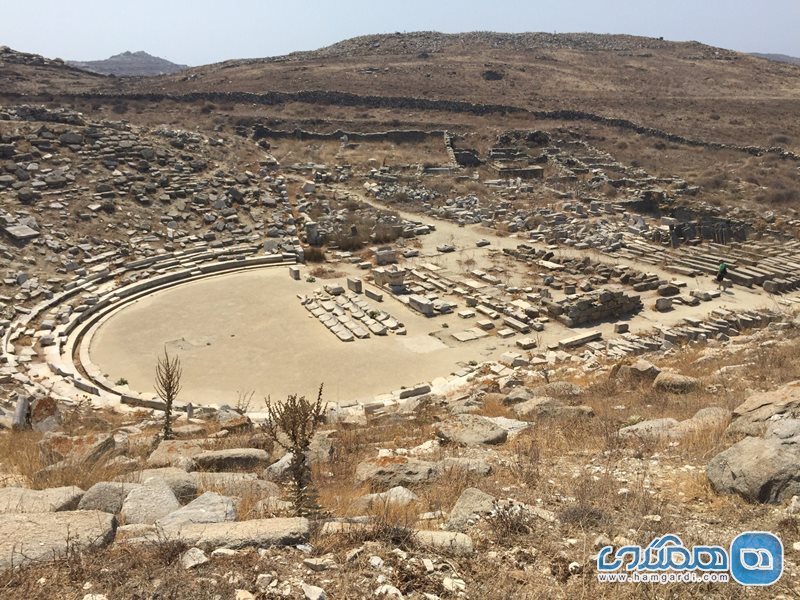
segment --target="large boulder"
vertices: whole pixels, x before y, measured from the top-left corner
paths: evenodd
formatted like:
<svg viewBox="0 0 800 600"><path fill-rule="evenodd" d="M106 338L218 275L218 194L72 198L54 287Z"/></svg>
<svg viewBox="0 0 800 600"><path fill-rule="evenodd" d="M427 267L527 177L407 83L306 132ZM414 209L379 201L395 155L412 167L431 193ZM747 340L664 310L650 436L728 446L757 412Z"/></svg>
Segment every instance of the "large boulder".
<svg viewBox="0 0 800 600"><path fill-rule="evenodd" d="M197 487L206 491L214 491L223 495L236 496L256 495L260 497L277 496L281 494L281 488L275 483L258 479L255 473L238 473L194 472L190 474Z"/></svg>
<svg viewBox="0 0 800 600"><path fill-rule="evenodd" d="M353 508L360 511L369 510L375 507L380 509L389 505L402 506L408 505L419 500L418 496L413 492L407 488L400 486L396 486L384 492L364 495L354 501Z"/></svg>
<svg viewBox="0 0 800 600"><path fill-rule="evenodd" d="M460 530L466 527L469 521L490 513L493 509L494 497L476 488L466 488L461 494L450 512L447 524L447 528L453 530Z"/></svg>
<svg viewBox="0 0 800 600"><path fill-rule="evenodd" d="M198 470L219 472L242 471L266 467L270 462L269 454L265 450L250 448L237 448L203 452L192 457Z"/></svg>
<svg viewBox="0 0 800 600"><path fill-rule="evenodd" d="M800 443L800 419L783 419L770 423L763 437L770 439L774 439L778 440L783 444L791 448L797 447Z"/></svg>
<svg viewBox="0 0 800 600"><path fill-rule="evenodd" d="M621 428L618 433L622 437L654 438L666 437L673 428L677 427L679 422L673 418L660 418L647 420L628 426Z"/></svg>
<svg viewBox="0 0 800 600"><path fill-rule="evenodd" d="M438 464L438 469L440 472L453 471L461 471L472 475L485 476L491 473L492 467L489 463L482 459L465 457L444 457Z"/></svg>
<svg viewBox="0 0 800 600"><path fill-rule="evenodd" d="M528 401L534 397L533 393L527 388L521 386L514 389L507 395L497 394L491 394L487 393L483 398L484 402L489 402L488 396L495 397L504 404L508 405L512 405Z"/></svg>
<svg viewBox="0 0 800 600"><path fill-rule="evenodd" d="M473 546L472 539L468 536L462 533L444 531L420 530L415 532L414 537L414 541L421 546L427 547L436 551L459 555L470 555L473 551Z"/></svg>
<svg viewBox="0 0 800 600"><path fill-rule="evenodd" d="M115 537L116 521L113 515L98 511L70 511L29 514L0 514L0 571L34 562L49 561L65 555L69 552L107 545Z"/></svg>
<svg viewBox="0 0 800 600"><path fill-rule="evenodd" d="M154 469L146 469L119 477L115 480L142 483L147 483L154 480L160 480L166 483L180 502L184 503L196 498L198 491L198 487L195 478L190 474L181 469L173 467L166 467Z"/></svg>
<svg viewBox="0 0 800 600"><path fill-rule="evenodd" d="M333 441L332 437L333 431L327 430L314 433L305 456L305 462L307 466L328 461L333 453ZM283 481L290 475L289 471L293 458L293 453L285 450L285 446L290 445L287 437L281 433L279 437L284 445L276 445L272 456L278 459L268 466L264 473L265 478L274 481Z"/></svg>
<svg viewBox="0 0 800 600"><path fill-rule="evenodd" d="M717 430L721 431L730 421L731 417L731 411L725 408L719 407L707 407L697 411L692 418L679 422L676 427L672 428L668 432L669 437L676 439L681 439L688 435L700 435L713 430Z"/></svg>
<svg viewBox="0 0 800 600"><path fill-rule="evenodd" d="M243 432L252 429L252 421L245 415L226 405L224 405L217 411L216 420L222 428L230 432Z"/></svg>
<svg viewBox="0 0 800 600"><path fill-rule="evenodd" d="M502 416L498 416L494 417L483 417L488 421L504 430L510 439L514 437L523 431L531 427L531 423L517 419L513 419Z"/></svg>
<svg viewBox="0 0 800 600"><path fill-rule="evenodd" d="M544 384L530 389L531 394L535 397L549 397L563 399L572 399L576 398L584 393L584 389L580 386L571 382L560 381Z"/></svg>
<svg viewBox="0 0 800 600"><path fill-rule="evenodd" d="M794 436L785 430L763 438L747 437L716 456L709 463L706 470L709 481L717 493L735 493L752 502L781 503L800 493L800 444L797 443L800 432L800 422L793 420ZM781 434L790 436L781 438Z"/></svg>
<svg viewBox="0 0 800 600"><path fill-rule="evenodd" d="M702 386L698 379L677 373L668 371L662 371L657 375L653 381L653 388L658 391L679 394L684 394L693 392L697 390Z"/></svg>
<svg viewBox="0 0 800 600"><path fill-rule="evenodd" d="M15 513L33 513L70 511L75 510L84 494L82 489L72 486L38 490L16 487L10 487L0 488L0 514Z"/></svg>
<svg viewBox="0 0 800 600"><path fill-rule="evenodd" d="M471 394L468 396L459 398L447 404L447 410L452 414L462 414L475 412L480 409L488 402L487 398L490 394L481 395L479 394ZM502 400L503 396L500 394L495 395Z"/></svg>
<svg viewBox="0 0 800 600"><path fill-rule="evenodd" d="M44 396L36 399L32 404L30 416L32 430L40 432L47 432L52 431L60 427L63 421L63 417L58 402L50 396Z"/></svg>
<svg viewBox="0 0 800 600"><path fill-rule="evenodd" d="M158 520L179 509L181 506L171 488L162 479L152 479L131 491L124 500L121 511L121 517L125 524L153 524Z"/></svg>
<svg viewBox="0 0 800 600"><path fill-rule="evenodd" d="M273 481L283 481L291 476L291 467L294 455L293 453L288 452L280 459L266 468L264 472L264 478ZM310 463L306 455L304 462L307 467Z"/></svg>
<svg viewBox="0 0 800 600"><path fill-rule="evenodd" d="M96 510L113 514L118 514L122 509L124 500L133 489L140 487L140 484L124 482L98 482L88 489L81 499L78 505L78 510Z"/></svg>
<svg viewBox="0 0 800 600"><path fill-rule="evenodd" d="M438 477L440 473L436 463L402 456L387 457L365 460L356 467L356 481L368 483L375 488L387 489L398 486L416 485L430 481Z"/></svg>
<svg viewBox="0 0 800 600"><path fill-rule="evenodd" d="M680 294L680 288L678 286L671 284L667 283L659 286L657 290L658 295L662 297L668 297L675 296Z"/></svg>
<svg viewBox="0 0 800 600"><path fill-rule="evenodd" d="M638 382L646 381L647 382L652 381L661 373L661 369L644 359L639 359L631 364L620 364L618 368L612 369L612 375L617 378Z"/></svg>
<svg viewBox="0 0 800 600"><path fill-rule="evenodd" d="M688 435L702 435L708 433L712 430L723 428L730 420L730 411L720 407L707 407L697 411L692 418L681 421L671 418L663 418L646 420L620 429L619 434L623 437L638 437L644 439L659 439L668 438L679 441Z"/></svg>
<svg viewBox="0 0 800 600"><path fill-rule="evenodd" d="M171 532L174 538L182 541L189 545L207 549L226 548L235 549L249 547L288 546L303 543L309 538L309 521L304 518L272 518L233 522L213 523L197 523L185 525Z"/></svg>
<svg viewBox="0 0 800 600"><path fill-rule="evenodd" d="M193 523L218 523L236 520L237 514L234 499L211 492L206 492L188 504L157 520L156 525L166 529L183 526Z"/></svg>
<svg viewBox="0 0 800 600"><path fill-rule="evenodd" d="M508 432L504 429L482 416L467 414L453 416L437 426L437 435L445 441L471 446L482 444L499 444L505 442L508 437Z"/></svg>
<svg viewBox="0 0 800 600"><path fill-rule="evenodd" d="M731 433L743 433L749 435L760 435L770 421L781 418L795 418L800 417L800 379L786 384L772 391L755 393L751 395L741 404L734 409L731 422L727 431Z"/></svg>
<svg viewBox="0 0 800 600"><path fill-rule="evenodd" d="M79 145L83 144L84 139L82 134L70 131L69 131L64 133L59 136L59 142L63 145Z"/></svg>
<svg viewBox="0 0 800 600"><path fill-rule="evenodd" d="M91 465L110 453L114 450L116 443L113 435L105 434L93 434L81 436L70 436L63 433L47 432L39 442L40 461L47 465L65 461L75 464Z"/></svg>
<svg viewBox="0 0 800 600"><path fill-rule="evenodd" d="M163 440L147 459L147 468L176 467L188 471L195 468L194 457L206 451L205 445L203 441L195 440Z"/></svg>
<svg viewBox="0 0 800 600"><path fill-rule="evenodd" d="M332 457L334 450L334 438L332 437L335 432L331 430L317 431L312 438L307 454L307 457L311 464L328 461Z"/></svg>
<svg viewBox="0 0 800 600"><path fill-rule="evenodd" d="M559 399L548 397L538 397L513 406L512 409L517 416L524 418L534 419L547 418L571 418L594 417L594 412L591 407L584 405L572 406Z"/></svg>

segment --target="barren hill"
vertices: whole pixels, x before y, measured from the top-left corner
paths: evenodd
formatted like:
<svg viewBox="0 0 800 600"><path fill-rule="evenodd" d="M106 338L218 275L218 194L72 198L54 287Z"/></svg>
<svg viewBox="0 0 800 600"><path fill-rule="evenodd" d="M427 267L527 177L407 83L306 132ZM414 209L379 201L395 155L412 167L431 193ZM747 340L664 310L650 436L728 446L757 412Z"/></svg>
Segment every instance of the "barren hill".
<svg viewBox="0 0 800 600"><path fill-rule="evenodd" d="M49 88L53 91L64 91L68 90L73 93L95 88L102 85L102 79L99 75L81 70L67 64L62 59L51 59L35 54L16 51L6 46L0 46L0 80L4 94L22 94L44 92Z"/></svg>
<svg viewBox="0 0 800 600"><path fill-rule="evenodd" d="M618 35L525 33L507 34L478 32L457 34L419 33L360 36L319 50L266 59L239 60L204 66L150 81L130 83L126 89L176 94L219 91L252 92L326 90L365 95L421 98L507 105L537 110L573 109L632 119L654 127L742 143L764 142L792 125L778 115L796 108L800 97L797 66L761 60L748 55L697 43Z"/></svg>
<svg viewBox="0 0 800 600"><path fill-rule="evenodd" d="M800 65L800 58L783 54L761 53L751 53L752 56L754 56L772 61L790 64L795 65Z"/></svg>
<svg viewBox="0 0 800 600"><path fill-rule="evenodd" d="M188 66L174 63L165 59L151 55L143 51L132 52L126 51L103 60L89 61L68 61L69 65L88 71L107 75L126 76L148 76L174 73L188 68Z"/></svg>
<svg viewBox="0 0 800 600"><path fill-rule="evenodd" d="M459 34L420 32L356 37L318 50L262 59L232 60L151 78L124 80L81 78L76 72L41 66L16 67L10 78L0 73L8 92L52 94L86 92L102 97L150 93L149 101L173 95L190 102L217 101L223 93L290 93L288 97L269 97L261 103L294 104L293 113L304 119L320 118L319 95L297 96L306 92L341 92L353 95L347 105L377 108L375 97L407 98L489 104L527 110L575 110L624 119L677 134L744 145L768 145L776 135L800 140L800 124L784 119L786 113L796 113L800 99L800 67L693 42L679 42L624 35L471 32ZM448 120L440 115L423 119L444 126ZM340 98L327 99L328 106L341 106ZM403 120L401 111L394 110L391 121ZM325 108L323 114L331 114L337 109ZM447 105L434 107L447 113Z"/></svg>

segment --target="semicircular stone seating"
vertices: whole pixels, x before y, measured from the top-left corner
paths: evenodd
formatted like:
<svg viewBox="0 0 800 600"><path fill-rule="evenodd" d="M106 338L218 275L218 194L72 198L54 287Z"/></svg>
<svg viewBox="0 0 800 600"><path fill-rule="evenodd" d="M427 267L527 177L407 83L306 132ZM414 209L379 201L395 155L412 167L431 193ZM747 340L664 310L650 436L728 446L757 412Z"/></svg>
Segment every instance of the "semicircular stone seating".
<svg viewBox="0 0 800 600"><path fill-rule="evenodd" d="M98 367L91 362L88 349L92 336L100 324L114 312L134 301L159 290L189 282L230 272L285 265L296 265L298 254L291 252L266 254L259 252L263 247L254 237L244 237L223 246L212 248L200 241L194 247L133 260L112 252L97 257L86 273L67 283L63 290L33 307L7 324L0 345L0 360L14 380L34 390L46 393L65 401L87 396L96 404L125 405L160 409L163 404L152 395L141 394L109 381Z"/></svg>

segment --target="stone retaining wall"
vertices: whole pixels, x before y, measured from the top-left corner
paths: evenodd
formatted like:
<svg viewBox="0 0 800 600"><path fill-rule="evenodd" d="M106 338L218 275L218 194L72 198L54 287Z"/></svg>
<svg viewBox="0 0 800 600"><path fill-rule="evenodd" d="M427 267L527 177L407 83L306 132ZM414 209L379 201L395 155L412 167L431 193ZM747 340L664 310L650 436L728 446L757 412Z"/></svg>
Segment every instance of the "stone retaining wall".
<svg viewBox="0 0 800 600"><path fill-rule="evenodd" d="M150 93L128 94L102 94L96 93L62 94L57 98L105 101L128 100L154 103L162 101L185 102L234 102L265 105L275 105L293 102L339 106L420 110L433 110L481 115L494 115L521 114L544 120L579 121L589 121L633 131L640 134L686 145L716 149L726 149L743 152L753 155L776 154L786 159L800 160L800 154L778 147L746 146L700 140L641 125L627 119L608 117L584 111L566 110L537 111L509 105L472 103L464 101L429 99L409 97L393 97L362 95L335 91L309 90L296 92L269 92L261 94L242 92L198 92L183 94L162 94ZM56 97L42 98L9 92L5 97L33 101L54 101Z"/></svg>

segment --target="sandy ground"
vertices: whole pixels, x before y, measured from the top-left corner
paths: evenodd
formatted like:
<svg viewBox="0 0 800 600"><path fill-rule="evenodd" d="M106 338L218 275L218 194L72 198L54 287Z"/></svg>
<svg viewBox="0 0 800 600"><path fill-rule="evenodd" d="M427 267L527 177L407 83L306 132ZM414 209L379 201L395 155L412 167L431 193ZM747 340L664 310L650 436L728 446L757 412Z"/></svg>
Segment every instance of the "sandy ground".
<svg viewBox="0 0 800 600"><path fill-rule="evenodd" d="M280 399L291 393L314 395L321 382L325 384L325 400L336 402L371 399L376 395L458 371L457 362L483 358L473 346L450 347L428 334L442 327L435 319L425 319L389 297L380 307L407 325L408 336L377 336L344 344L303 308L296 296L322 286L320 281L313 284L291 280L286 268L269 268L214 277L169 289L144 298L116 313L98 329L90 348L92 360L114 381L124 377L138 391L151 392L156 358L164 347L181 358L184 371L182 400L200 404L236 403L237 392L255 391L254 403L268 395Z"/></svg>

